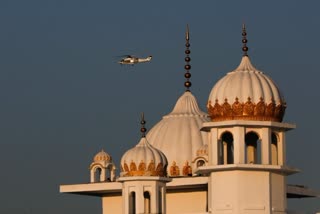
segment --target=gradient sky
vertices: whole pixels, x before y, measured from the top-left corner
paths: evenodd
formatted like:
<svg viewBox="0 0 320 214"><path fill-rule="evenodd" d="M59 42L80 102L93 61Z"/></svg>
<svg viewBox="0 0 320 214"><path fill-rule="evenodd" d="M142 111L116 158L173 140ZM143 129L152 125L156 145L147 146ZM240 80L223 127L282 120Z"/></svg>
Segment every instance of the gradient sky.
<svg viewBox="0 0 320 214"><path fill-rule="evenodd" d="M85 183L89 181L89 166L94 155L102 149L112 155L118 167L121 154L139 142L139 116L144 111L148 130L160 120L162 116L170 112L179 96L184 92L184 35L187 22L190 27L192 90L204 112L210 91L216 82L228 72L237 67L241 58L241 25L245 22L247 26L249 54L254 65L268 75L277 83L284 95L288 105L284 121L297 124L297 128L287 134L287 164L303 171L288 178L289 184L302 184L320 191L319 153L320 149L319 139L320 101L319 87L320 49L320 2L316 1L204 1L175 1L41 0L0 0L0 161L1 165L0 188L0 214L88 214L101 213L101 200L96 197L59 194L59 184ZM289 199L289 209L307 210L310 214L320 209L320 199ZM118 55L133 54L141 56L154 55L152 62L133 66L121 66L116 63Z"/></svg>

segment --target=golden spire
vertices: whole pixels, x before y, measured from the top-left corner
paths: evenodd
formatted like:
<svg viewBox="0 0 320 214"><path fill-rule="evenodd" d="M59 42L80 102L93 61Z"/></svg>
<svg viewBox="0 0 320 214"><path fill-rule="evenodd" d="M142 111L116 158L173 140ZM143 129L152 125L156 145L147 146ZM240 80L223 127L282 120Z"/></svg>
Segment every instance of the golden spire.
<svg viewBox="0 0 320 214"><path fill-rule="evenodd" d="M242 28L242 41L243 45L242 49L243 53L243 56L248 56L247 51L248 53L248 47L246 46L247 40L246 35L247 35L246 31L246 27L244 23L243 25Z"/></svg>
<svg viewBox="0 0 320 214"><path fill-rule="evenodd" d="M147 130L145 127L146 120L145 122L144 118L144 114L142 111L141 116L141 122L140 120L141 127L140 131L141 131L143 139L145 136L145 134Z"/></svg>
<svg viewBox="0 0 320 214"><path fill-rule="evenodd" d="M191 69L191 65L188 63L191 61L191 57L190 59L189 54L192 52L189 49L190 45L189 40L190 37L189 32L189 27L187 23L187 27L185 36L186 42L185 47L186 45L185 55L186 53L185 61L186 63L184 67L186 71L185 75L184 75L186 79L186 80L184 84L185 88L186 86L186 91L190 91L189 89L191 86L191 82L189 80L191 76L191 73L188 71Z"/></svg>

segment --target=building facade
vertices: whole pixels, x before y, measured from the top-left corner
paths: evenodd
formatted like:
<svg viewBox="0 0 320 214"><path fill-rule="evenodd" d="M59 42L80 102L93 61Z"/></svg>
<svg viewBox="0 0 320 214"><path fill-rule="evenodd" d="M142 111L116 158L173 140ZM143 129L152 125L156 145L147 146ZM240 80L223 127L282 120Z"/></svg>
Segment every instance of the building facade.
<svg viewBox="0 0 320 214"><path fill-rule="evenodd" d="M86 184L60 185L60 192L100 196L102 200L103 214L113 214L164 213L173 214L192 213L196 214L205 213L223 214L227 213L242 214L282 214L287 213L287 198L296 197L312 197L317 195L303 187L287 185L286 177L299 171L286 165L286 132L295 128L294 124L283 122L286 107L286 103L278 87L271 78L253 66L248 55L247 39L245 25L242 31L243 54L240 64L236 69L228 73L214 85L209 95L206 114L199 107L196 99L190 90L191 84L190 80L191 76L189 32L188 27L186 32L185 67L185 91L177 101L173 110L162 118L147 134L144 117L141 118L141 139L135 147L127 151L121 158L120 174L117 176L115 171L116 167L110 155L103 151L96 154L90 167L90 183Z"/></svg>

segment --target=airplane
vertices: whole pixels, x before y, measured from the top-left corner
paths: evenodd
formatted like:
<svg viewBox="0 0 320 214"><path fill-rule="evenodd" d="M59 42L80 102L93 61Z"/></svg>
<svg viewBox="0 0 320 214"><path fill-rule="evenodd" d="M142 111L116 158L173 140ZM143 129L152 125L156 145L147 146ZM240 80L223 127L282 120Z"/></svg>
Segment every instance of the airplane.
<svg viewBox="0 0 320 214"><path fill-rule="evenodd" d="M118 63L123 65L124 64L129 65L133 65L139 63L147 62L151 61L152 57L153 56L149 56L146 58L140 58L129 55L126 55L125 57L121 59Z"/></svg>

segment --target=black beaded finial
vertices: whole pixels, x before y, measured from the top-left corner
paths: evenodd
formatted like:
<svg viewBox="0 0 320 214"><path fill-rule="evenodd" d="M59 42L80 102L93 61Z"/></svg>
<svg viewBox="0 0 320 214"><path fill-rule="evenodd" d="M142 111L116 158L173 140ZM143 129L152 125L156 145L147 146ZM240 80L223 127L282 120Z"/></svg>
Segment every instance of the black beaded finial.
<svg viewBox="0 0 320 214"><path fill-rule="evenodd" d="M186 45L185 43L186 48L185 53L186 54L185 61L186 63L184 67L186 71L185 75L184 75L186 79L185 83L184 84L185 88L186 86L186 91L190 91L189 89L191 86L192 85L190 81L189 80L191 76L191 73L188 71L191 69L191 65L189 64L191 60L191 57L190 59L189 54L192 52L189 49L190 45L189 41L190 37L189 32L189 27L187 24L186 37L185 35L186 41Z"/></svg>
<svg viewBox="0 0 320 214"><path fill-rule="evenodd" d="M243 45L242 49L243 53L243 56L248 56L247 51L248 53L248 48L246 44L247 42L246 34L247 36L245 24L243 24L242 29L242 41Z"/></svg>
<svg viewBox="0 0 320 214"><path fill-rule="evenodd" d="M142 113L141 116L141 120L140 125L141 123L141 129L140 130L142 134L142 137L145 137L145 134L147 130L145 127L146 121L144 119L144 113Z"/></svg>

